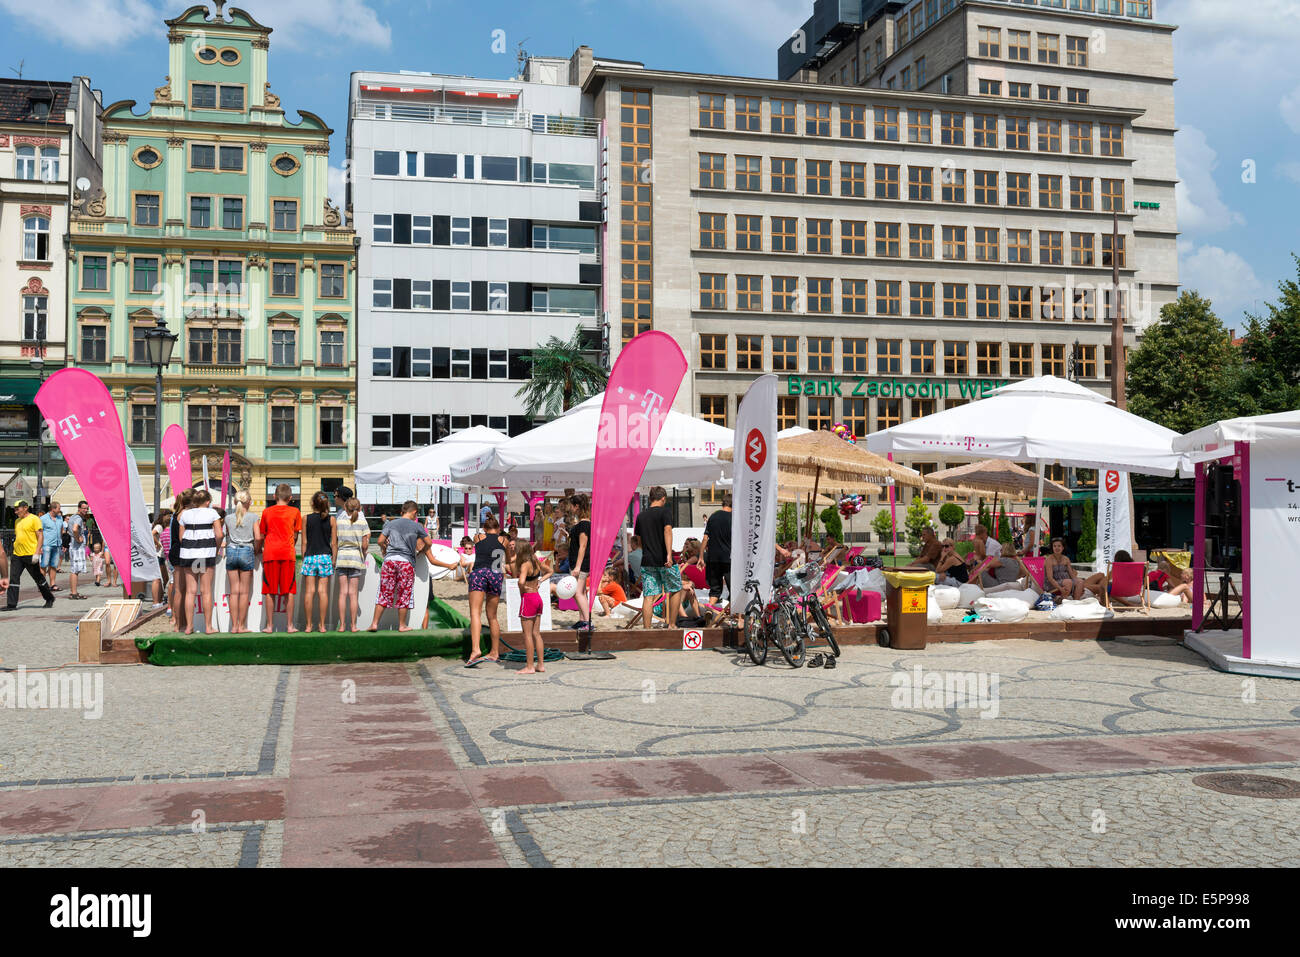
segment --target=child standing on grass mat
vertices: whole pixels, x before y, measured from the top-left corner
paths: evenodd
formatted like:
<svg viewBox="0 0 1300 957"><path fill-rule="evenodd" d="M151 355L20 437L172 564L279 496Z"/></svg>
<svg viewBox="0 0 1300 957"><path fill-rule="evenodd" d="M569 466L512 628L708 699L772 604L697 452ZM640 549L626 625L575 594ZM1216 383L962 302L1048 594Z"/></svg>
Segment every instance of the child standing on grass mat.
<svg viewBox="0 0 1300 957"><path fill-rule="evenodd" d="M415 571L414 565L417 555L428 551L432 543L428 530L416 520L419 505L412 500L403 504L401 517L386 523L379 538L379 543L384 559L380 577L380 590L369 632L378 632L380 620L386 608L395 606L398 610L399 632L413 631L408 621L409 613L413 606ZM426 559L432 564L450 568L458 568L458 562L444 562L428 554Z"/></svg>
<svg viewBox="0 0 1300 957"><path fill-rule="evenodd" d="M262 538L264 615L265 619L263 633L273 633L276 600L282 596L286 598L287 621L287 633L296 633L294 609L296 591L296 557L298 542L303 530L302 512L290 505L292 490L288 484L280 484L276 490L276 504L266 509L258 523L258 530ZM264 601L269 596L273 601Z"/></svg>
<svg viewBox="0 0 1300 957"><path fill-rule="evenodd" d="M516 674L531 674L544 673L544 648L540 630L540 619L543 613L543 600L539 592L540 579L543 574L550 575L552 571L548 563L536 558L531 543L523 542L518 545L515 567L521 596L520 616L525 648L525 667Z"/></svg>

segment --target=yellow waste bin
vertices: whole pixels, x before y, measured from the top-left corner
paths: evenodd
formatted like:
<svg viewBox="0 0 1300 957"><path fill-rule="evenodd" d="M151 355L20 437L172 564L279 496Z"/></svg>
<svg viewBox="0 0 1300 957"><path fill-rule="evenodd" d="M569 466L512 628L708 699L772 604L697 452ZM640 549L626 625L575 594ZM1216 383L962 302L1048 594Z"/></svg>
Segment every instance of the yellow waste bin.
<svg viewBox="0 0 1300 957"><path fill-rule="evenodd" d="M934 573L926 571L884 571L887 584L886 603L886 624L889 639L888 644L891 648L905 650L920 650L926 647L926 636L928 625L928 589L935 581Z"/></svg>

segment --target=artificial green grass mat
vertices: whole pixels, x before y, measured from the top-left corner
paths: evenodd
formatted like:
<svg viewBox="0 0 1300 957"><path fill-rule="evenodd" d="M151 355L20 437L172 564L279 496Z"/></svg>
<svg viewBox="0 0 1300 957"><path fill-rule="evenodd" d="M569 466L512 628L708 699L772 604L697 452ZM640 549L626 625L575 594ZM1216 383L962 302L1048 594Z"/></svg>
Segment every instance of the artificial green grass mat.
<svg viewBox="0 0 1300 957"><path fill-rule="evenodd" d="M425 631L360 633L255 633L235 635L194 636L168 635L136 639L136 646L146 653L150 664L161 666L328 664L344 662L411 662L429 658L462 658L468 641L463 628L437 628Z"/></svg>

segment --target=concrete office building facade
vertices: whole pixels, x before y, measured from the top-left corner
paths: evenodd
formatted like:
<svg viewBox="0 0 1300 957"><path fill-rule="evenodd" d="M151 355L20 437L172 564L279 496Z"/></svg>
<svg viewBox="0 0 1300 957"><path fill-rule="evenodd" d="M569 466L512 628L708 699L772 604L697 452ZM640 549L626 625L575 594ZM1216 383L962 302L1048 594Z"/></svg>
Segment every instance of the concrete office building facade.
<svg viewBox="0 0 1300 957"><path fill-rule="evenodd" d="M478 424L516 435L534 425L516 394L530 376L526 356L553 336L568 341L577 330L596 355L600 352L603 315L599 127L571 73L571 60L533 58L520 79L504 81L408 73L357 73L352 78L348 146L350 203L361 240L358 465L365 466Z"/></svg>

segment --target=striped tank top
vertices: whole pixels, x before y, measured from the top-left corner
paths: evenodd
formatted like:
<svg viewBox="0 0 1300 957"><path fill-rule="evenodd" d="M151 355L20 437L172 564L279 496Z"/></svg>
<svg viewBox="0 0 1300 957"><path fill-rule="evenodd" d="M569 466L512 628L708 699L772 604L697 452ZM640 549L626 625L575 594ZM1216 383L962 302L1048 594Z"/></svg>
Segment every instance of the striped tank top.
<svg viewBox="0 0 1300 957"><path fill-rule="evenodd" d="M352 521L345 515L337 519L337 560L334 566L339 569L361 569L365 567L365 557L362 550L364 541L369 529L365 517L358 513L356 520Z"/></svg>

